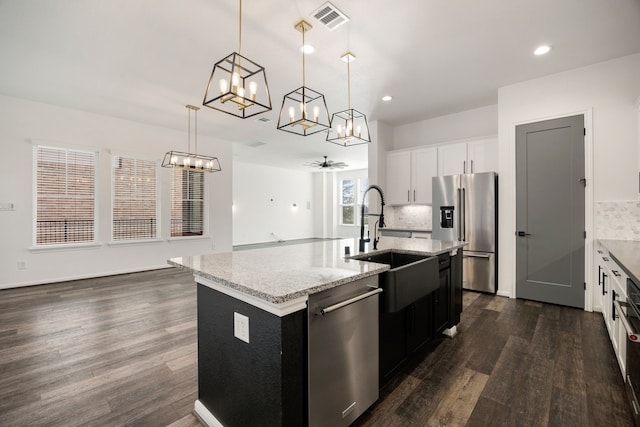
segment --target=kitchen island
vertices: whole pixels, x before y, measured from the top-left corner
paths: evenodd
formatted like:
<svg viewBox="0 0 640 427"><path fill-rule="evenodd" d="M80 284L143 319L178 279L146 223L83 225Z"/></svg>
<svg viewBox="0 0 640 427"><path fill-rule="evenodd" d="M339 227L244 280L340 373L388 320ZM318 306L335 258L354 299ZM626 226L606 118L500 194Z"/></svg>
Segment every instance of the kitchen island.
<svg viewBox="0 0 640 427"><path fill-rule="evenodd" d="M194 410L206 425L255 425L300 426L309 424L308 309L309 299L333 289L346 288L360 282L370 288L376 288L378 275L389 270L389 265L357 260L345 255L347 246L351 255L356 256L357 239L345 239L262 249L174 258L169 263L191 270L197 282L198 314L198 381L199 393ZM395 238L381 238L376 252L366 248L365 252L373 254L392 250L431 256L460 258L458 251L465 243ZM450 287L447 325L451 328L459 321L453 286Z"/></svg>

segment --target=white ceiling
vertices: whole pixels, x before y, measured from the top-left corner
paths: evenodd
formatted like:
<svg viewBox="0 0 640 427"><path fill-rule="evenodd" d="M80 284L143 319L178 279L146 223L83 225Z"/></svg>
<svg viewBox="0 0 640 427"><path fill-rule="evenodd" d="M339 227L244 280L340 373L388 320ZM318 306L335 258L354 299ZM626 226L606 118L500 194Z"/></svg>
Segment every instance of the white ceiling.
<svg viewBox="0 0 640 427"><path fill-rule="evenodd" d="M243 0L243 55L265 67L275 110L245 121L204 107L199 114L199 134L234 141L234 160L305 170L303 164L328 155L331 160L347 162L352 168L366 168L367 146L344 148L325 142L324 132L307 138L275 130L283 94L301 86L300 34L292 26L303 17L314 25L305 40L316 47L316 52L307 56L307 86L325 94L330 113L346 108L346 65L338 58L349 49L358 57L351 65L352 106L367 114L369 121L378 120L397 125L497 103L498 87L634 53L640 52L640 0L332 0L352 21L330 32L309 16L324 0ZM214 63L238 49L238 0L0 0L0 93L186 131L186 104L200 105ZM544 43L554 46L550 54L535 58L533 48ZM395 96L393 101L385 104L380 99L385 93ZM263 116L272 119L268 124L256 120ZM255 148L247 146L259 141L267 144Z"/></svg>

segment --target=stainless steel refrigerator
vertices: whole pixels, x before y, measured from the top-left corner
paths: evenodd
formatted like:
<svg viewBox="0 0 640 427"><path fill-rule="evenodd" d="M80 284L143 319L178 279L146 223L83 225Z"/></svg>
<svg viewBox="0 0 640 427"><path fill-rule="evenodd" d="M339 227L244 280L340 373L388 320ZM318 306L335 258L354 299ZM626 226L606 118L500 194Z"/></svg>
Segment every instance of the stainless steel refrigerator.
<svg viewBox="0 0 640 427"><path fill-rule="evenodd" d="M469 244L463 248L463 288L482 292L495 293L497 288L497 175L493 171L485 173L466 174L434 177L432 181L433 198L432 209L432 239L465 241Z"/></svg>

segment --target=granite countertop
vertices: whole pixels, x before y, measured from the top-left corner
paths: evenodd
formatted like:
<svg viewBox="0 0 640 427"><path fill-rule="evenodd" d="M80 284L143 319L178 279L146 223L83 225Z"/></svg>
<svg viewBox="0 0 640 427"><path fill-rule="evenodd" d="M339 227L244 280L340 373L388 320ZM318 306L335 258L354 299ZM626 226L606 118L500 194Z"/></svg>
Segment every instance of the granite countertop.
<svg viewBox="0 0 640 427"><path fill-rule="evenodd" d="M223 286L273 304L280 304L360 279L381 273L389 269L388 265L355 260L345 256L345 248L349 247L351 255L357 255L358 239L354 238L231 252L206 254L173 258L168 261L170 264L190 270L197 276L212 280ZM432 255L448 252L466 245L466 242L451 242L434 240L381 237L377 251L370 250L371 244L367 244L365 253L378 253L388 251L392 249L408 253Z"/></svg>
<svg viewBox="0 0 640 427"><path fill-rule="evenodd" d="M609 252L612 257L629 276L634 282L640 285L640 255L640 241L612 240L605 240L603 239L599 241Z"/></svg>

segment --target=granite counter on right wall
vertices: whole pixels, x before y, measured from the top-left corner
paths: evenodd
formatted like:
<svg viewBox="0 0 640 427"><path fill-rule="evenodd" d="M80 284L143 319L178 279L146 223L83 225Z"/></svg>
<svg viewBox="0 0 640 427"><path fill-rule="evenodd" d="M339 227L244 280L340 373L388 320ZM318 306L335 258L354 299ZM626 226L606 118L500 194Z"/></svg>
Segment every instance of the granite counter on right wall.
<svg viewBox="0 0 640 427"><path fill-rule="evenodd" d="M629 201L605 201L596 203L596 236L600 239L623 240L640 240L640 200L633 200Z"/></svg>

